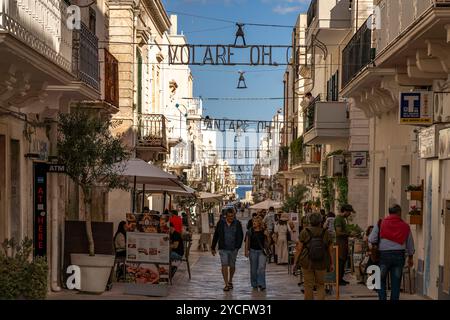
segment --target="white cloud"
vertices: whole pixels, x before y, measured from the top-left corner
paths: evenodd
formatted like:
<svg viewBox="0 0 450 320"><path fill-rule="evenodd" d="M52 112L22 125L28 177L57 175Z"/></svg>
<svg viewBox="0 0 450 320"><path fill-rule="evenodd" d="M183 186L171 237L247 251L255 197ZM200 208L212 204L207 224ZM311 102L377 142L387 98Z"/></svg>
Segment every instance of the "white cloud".
<svg viewBox="0 0 450 320"><path fill-rule="evenodd" d="M273 12L278 14L285 15L290 13L299 12L300 12L301 8L300 6L287 6L277 5L277 6L273 8Z"/></svg>

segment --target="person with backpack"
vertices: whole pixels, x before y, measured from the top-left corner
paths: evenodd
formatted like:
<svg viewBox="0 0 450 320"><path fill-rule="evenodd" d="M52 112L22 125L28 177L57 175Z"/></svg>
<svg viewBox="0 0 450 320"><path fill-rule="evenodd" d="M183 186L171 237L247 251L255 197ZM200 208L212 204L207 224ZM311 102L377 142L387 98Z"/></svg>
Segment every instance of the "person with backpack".
<svg viewBox="0 0 450 320"><path fill-rule="evenodd" d="M330 272L334 272L332 241L328 232L322 228L322 216L318 213L312 213L309 217L310 226L305 228L300 234L294 258L294 270L298 262L302 268L304 279L305 300L314 300L314 288L317 287L318 300L325 300L325 286L324 281L327 268Z"/></svg>
<svg viewBox="0 0 450 320"><path fill-rule="evenodd" d="M379 300L387 300L386 283L388 274L390 274L391 284L391 300L399 300L402 276L406 258L408 255L408 265L411 269L413 265L413 257L415 250L413 237L409 225L401 219L402 210L400 206L396 204L389 208L389 216L381 220L373 229L368 239L369 243L376 246L379 253L379 260L378 264L381 271L381 287L378 292Z"/></svg>
<svg viewBox="0 0 450 320"><path fill-rule="evenodd" d="M256 290L264 291L266 288L266 263L271 253L269 249L270 245L270 235L267 229L265 228L261 218L256 216L252 221L252 226L248 229L245 240L245 256L249 258L250 262L250 272L251 286Z"/></svg>

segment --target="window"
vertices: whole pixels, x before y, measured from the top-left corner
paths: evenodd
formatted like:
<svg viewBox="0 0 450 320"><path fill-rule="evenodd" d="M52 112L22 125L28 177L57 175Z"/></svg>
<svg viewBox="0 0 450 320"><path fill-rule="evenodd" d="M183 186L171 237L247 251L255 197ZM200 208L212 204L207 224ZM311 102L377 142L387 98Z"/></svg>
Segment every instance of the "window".
<svg viewBox="0 0 450 320"><path fill-rule="evenodd" d="M10 172L11 176L10 193L10 236L17 240L21 239L21 198L20 175L20 141L11 139L10 144Z"/></svg>
<svg viewBox="0 0 450 320"><path fill-rule="evenodd" d="M327 101L338 101L339 81L339 71L335 71L337 72L327 81Z"/></svg>

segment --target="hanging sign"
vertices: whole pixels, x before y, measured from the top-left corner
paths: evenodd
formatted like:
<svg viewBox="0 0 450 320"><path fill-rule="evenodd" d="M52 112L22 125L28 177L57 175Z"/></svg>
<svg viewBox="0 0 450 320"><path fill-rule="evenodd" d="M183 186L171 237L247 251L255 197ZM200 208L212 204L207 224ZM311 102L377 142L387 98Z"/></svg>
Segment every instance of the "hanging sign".
<svg viewBox="0 0 450 320"><path fill-rule="evenodd" d="M35 163L34 166L34 232L33 236L34 240L33 242L34 246L34 257L40 256L44 258L47 254L47 163Z"/></svg>
<svg viewBox="0 0 450 320"><path fill-rule="evenodd" d="M450 127L446 129L440 130L439 135L439 159L450 159Z"/></svg>
<svg viewBox="0 0 450 320"><path fill-rule="evenodd" d="M400 97L399 104L400 102L399 122L400 124L411 125L425 125L433 123L433 93L428 91L417 91L415 92L404 92L400 93Z"/></svg>
<svg viewBox="0 0 450 320"><path fill-rule="evenodd" d="M352 152L351 155L351 167L354 168L367 168L367 152Z"/></svg>
<svg viewBox="0 0 450 320"><path fill-rule="evenodd" d="M424 159L429 158L433 158L438 156L439 136L438 138L439 130L434 126L430 126L432 127L421 129L418 135L419 149L420 158Z"/></svg>

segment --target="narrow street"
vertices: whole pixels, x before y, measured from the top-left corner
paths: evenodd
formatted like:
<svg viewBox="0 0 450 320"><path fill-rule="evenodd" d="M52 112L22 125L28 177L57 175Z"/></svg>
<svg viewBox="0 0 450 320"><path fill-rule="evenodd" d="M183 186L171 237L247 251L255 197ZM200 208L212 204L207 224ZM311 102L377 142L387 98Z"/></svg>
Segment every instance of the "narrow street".
<svg viewBox="0 0 450 320"><path fill-rule="evenodd" d="M213 256L209 251L205 252L197 251L193 244L193 250L190 255L191 279L189 279L186 261L180 265L175 275L167 297L152 297L124 294L125 289L124 283L114 283L112 290L106 292L101 295L95 295L82 293L65 289L58 293L53 292L48 295L48 300L156 300L160 299L179 300L304 300L304 295L300 290L304 287L297 285L300 278L289 274L287 265L268 264L266 270L267 289L265 291L253 290L250 285L249 259L244 256L243 248L239 252L236 265L236 272L233 279L234 289L228 292L223 291L224 285L220 267L220 255ZM356 279L351 275L346 274L346 279L352 283L347 286L340 286L340 300L374 300L378 298L376 293L369 290L363 285L356 283ZM402 293L401 298L405 300L424 300L421 296ZM334 287L332 293L326 296L328 300L335 300L337 295ZM240 219L243 225L247 224L247 216L241 216Z"/></svg>

